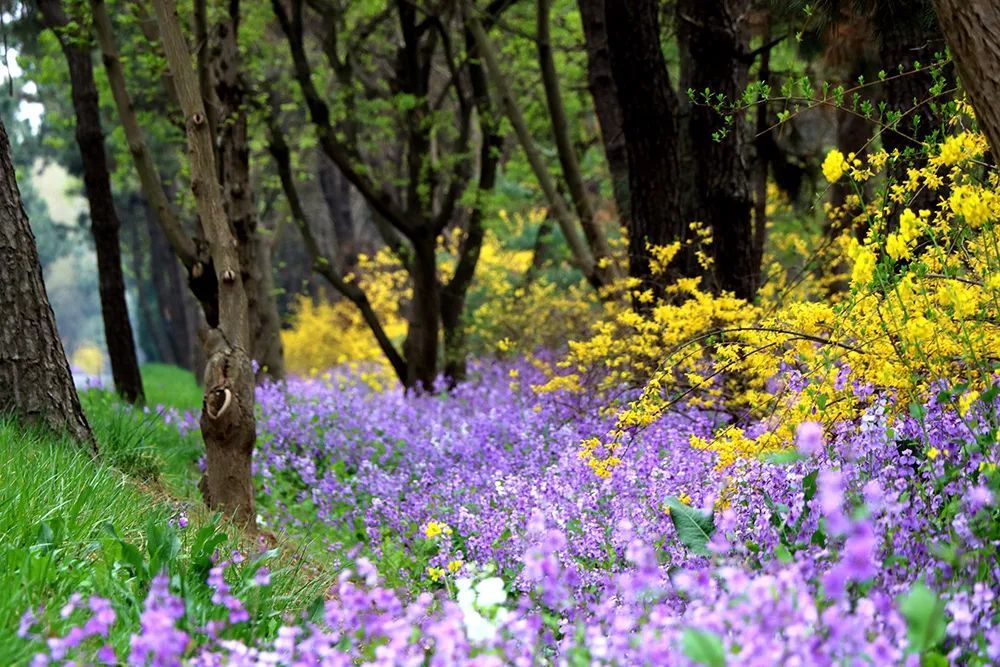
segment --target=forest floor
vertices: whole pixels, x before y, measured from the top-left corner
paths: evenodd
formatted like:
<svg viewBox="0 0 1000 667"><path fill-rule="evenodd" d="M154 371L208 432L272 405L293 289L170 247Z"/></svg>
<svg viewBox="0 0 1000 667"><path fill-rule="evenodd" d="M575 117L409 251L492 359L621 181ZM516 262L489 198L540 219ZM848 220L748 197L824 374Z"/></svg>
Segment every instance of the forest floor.
<svg viewBox="0 0 1000 667"><path fill-rule="evenodd" d="M99 388L83 392L83 402L102 449L98 462L57 440L0 423L0 664L49 664L72 660L165 664L426 664L645 664L698 665L869 664L987 664L1000 654L995 546L1000 538L992 485L997 462L991 421L997 397L957 410L955 396L943 387L889 422L892 399L856 385L868 407L828 432L808 422L783 452L731 459L725 440L705 445L725 417L690 404L667 413L628 442L612 475L598 475L581 455L581 443L608 432L615 422L593 394L564 391L535 393L546 373L526 360L473 363L470 380L449 393L408 396L396 389L377 391L349 371L258 387L258 439L254 465L260 533L250 537L202 509L197 491L201 450L195 417L200 392L190 375L167 367L147 367L147 391L159 407L133 410Z"/></svg>
<svg viewBox="0 0 1000 667"><path fill-rule="evenodd" d="M99 444L100 460L94 460L67 441L0 420L0 592L0 665L26 664L39 648L18 635L26 610L51 632L57 633L74 602L99 593L117 609L139 609L157 566L205 578L213 551L261 553L263 544L202 508L197 493L197 461L203 449L196 434L182 434L153 410L128 410L108 391L92 389L81 392L84 408ZM270 538L266 542L272 582L267 604L255 613L252 633L262 631L258 624L272 626L286 613L297 614L330 588L338 572L323 570L322 562L306 562L295 542ZM142 368L149 404L176 410L199 410L202 392L189 372L165 365L150 364ZM108 644L127 647L137 624L121 623L109 629ZM177 528L164 536L163 529Z"/></svg>

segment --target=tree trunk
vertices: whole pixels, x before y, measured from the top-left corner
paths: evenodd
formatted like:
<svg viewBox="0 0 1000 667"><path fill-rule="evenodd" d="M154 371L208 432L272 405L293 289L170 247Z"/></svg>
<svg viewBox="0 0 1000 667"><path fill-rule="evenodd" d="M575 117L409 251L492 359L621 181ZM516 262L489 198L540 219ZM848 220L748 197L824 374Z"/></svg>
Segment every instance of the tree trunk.
<svg viewBox="0 0 1000 667"><path fill-rule="evenodd" d="M207 332L203 340L206 359L204 400L201 421L201 428L206 450L206 474L200 485L208 507L220 509L244 524L253 525L255 512L251 467L256 431L254 411L254 376L248 351L251 343L247 298L241 275L239 247L225 214L223 195L218 181L211 137L203 101L186 42L180 26L173 0L153 0L166 57L185 118L194 198L207 237L218 282L218 324Z"/></svg>
<svg viewBox="0 0 1000 667"><path fill-rule="evenodd" d="M156 268L151 272L159 320L169 342L174 363L183 368L196 372L194 357L196 342L188 313L186 289L180 265L161 229L156 222L155 213L144 198L143 200L144 218L149 237L151 265Z"/></svg>
<svg viewBox="0 0 1000 667"><path fill-rule="evenodd" d="M245 86L242 76L238 45L240 14L239 0L228 2L228 13L215 27L215 40L211 61L215 93L220 105L216 126L219 136L215 136L218 156L219 178L225 198L226 214L235 231L243 274L242 279L248 302L248 315L251 326L251 353L259 365L258 378L280 379L285 375L280 336L280 320L274 295L270 249L258 231L257 212L250 180L247 105Z"/></svg>
<svg viewBox="0 0 1000 667"><path fill-rule="evenodd" d="M678 106L661 50L658 0L618 0L605 3L605 22L612 73L622 115L622 128L627 148L629 170L630 214L628 229L629 273L645 287L656 290L679 277L691 277L700 275L693 247L687 244L691 236L688 223L681 210L677 120ZM667 275L654 277L651 272L648 246L667 246L676 241L683 246L669 268Z"/></svg>
<svg viewBox="0 0 1000 667"><path fill-rule="evenodd" d="M5 127L0 122L0 415L9 413L59 432L65 432L96 454L97 446L79 401L45 289L35 243L17 186L9 141Z"/></svg>
<svg viewBox="0 0 1000 667"><path fill-rule="evenodd" d="M346 272L351 272L356 267L358 254L367 251L360 248L357 240L351 205L351 189L350 184L337 167L324 153L319 152L317 178L326 208L331 220L336 242L336 263Z"/></svg>
<svg viewBox="0 0 1000 667"><path fill-rule="evenodd" d="M768 103L759 103L755 120L755 159L753 171L753 251L752 266L756 267L758 278L757 283L759 287L763 279L763 260L767 239L767 190L772 156L777 150L773 134L767 130L773 122ZM758 75L758 80L770 85L771 75L770 63L771 49L766 47L760 56ZM765 46L771 41L771 18L768 13L763 38Z"/></svg>
<svg viewBox="0 0 1000 667"><path fill-rule="evenodd" d="M591 284L598 288L603 284L602 273L594 259L591 249L580 236L576 223L556 185L540 152L531 135L519 105L513 94L501 69L498 55L473 9L467 9L466 24L474 40L487 74L498 94L500 105L512 126L535 176L539 183L568 244L577 265Z"/></svg>
<svg viewBox="0 0 1000 667"><path fill-rule="evenodd" d="M563 102L551 44L550 15L551 0L537 0L537 49L546 100L562 173L586 239L594 258L602 283L608 284L618 277L614 265L610 263L610 250L604 228L595 217L593 206L585 187L579 163L570 133L570 126Z"/></svg>
<svg viewBox="0 0 1000 667"><path fill-rule="evenodd" d="M955 60L962 83L972 102L980 128L984 131L995 157L1000 151L1000 74L1000 3L988 0L933 0L942 29Z"/></svg>
<svg viewBox="0 0 1000 667"><path fill-rule="evenodd" d="M105 152L98 94L94 78L90 49L75 35L69 33L70 19L63 11L60 0L40 0L39 5L45 23L57 36L69 68L73 105L76 118L76 140L80 150L84 172L83 178L90 211L91 229L97 255L99 289L105 335L116 391L130 403L142 402L144 398L142 382L127 305L119 237L120 223L115 209Z"/></svg>
<svg viewBox="0 0 1000 667"><path fill-rule="evenodd" d="M747 128L742 116L737 115L727 128L715 110L697 100L685 120L688 139L685 145L690 151L687 162L691 166L692 186L689 190L692 202L687 212L689 220L702 222L711 228L714 262L709 272L715 289L732 292L739 298L752 299L756 291L760 266L754 266L751 177ZM677 27L682 59L689 58L690 87L699 94L707 88L729 100L739 99L747 85L749 61L748 57L750 0L679 0L677 7Z"/></svg>
<svg viewBox="0 0 1000 667"><path fill-rule="evenodd" d="M322 248L311 227L294 181L290 150L279 123L277 101L271 100L268 121L268 149L274 159L292 217L299 230L311 264L311 269L323 276L335 290L356 305L402 385L407 386L407 366L406 362L386 333L365 292L356 282L347 282L339 271L336 264Z"/></svg>
<svg viewBox="0 0 1000 667"><path fill-rule="evenodd" d="M136 284L136 300L138 315L136 327L138 339L142 348L148 352L150 360L177 365L171 341L166 331L158 312L156 293L152 278L159 272L151 270L156 264L151 252L151 244L147 236L143 234L146 203L144 198L136 193L128 197L124 210L125 232L129 257L131 261L131 272Z"/></svg>
<svg viewBox="0 0 1000 667"><path fill-rule="evenodd" d="M612 73L605 21L605 0L578 0L584 33L588 59L588 87L594 102L594 108L600 128L602 140L612 182L613 192L621 224L627 228L630 212L628 152L624 135L622 114Z"/></svg>
<svg viewBox="0 0 1000 667"><path fill-rule="evenodd" d="M158 223L175 254L188 271L188 282L191 292L200 304L209 326L218 326L218 288L215 272L206 242L192 239L184 229L163 186L158 169L148 149L127 89L123 71L114 40L114 29L103 0L90 0L94 28L117 111L140 182L143 193L155 214ZM143 21L144 32L151 41L160 41L158 28ZM168 94L176 100L176 87L167 67L163 79L169 86ZM140 11L144 11L141 5L136 5Z"/></svg>
<svg viewBox="0 0 1000 667"><path fill-rule="evenodd" d="M499 158L503 145L489 92L487 77L480 62L474 57L470 57L468 66L473 98L477 112L482 137L479 155L480 170L475 203L472 210L454 274L441 291L441 319L445 353L444 374L452 388L465 379L467 370L466 355L467 328L463 318L468 290L472 283L485 234L483 219L484 209L488 195L495 187ZM475 38L466 30L465 40L467 52L475 56Z"/></svg>
<svg viewBox="0 0 1000 667"><path fill-rule="evenodd" d="M436 240L434 236L413 238L413 255L411 276L413 281L408 329L404 353L407 364L407 387L431 391L436 380L441 306L441 287L438 279L436 261Z"/></svg>

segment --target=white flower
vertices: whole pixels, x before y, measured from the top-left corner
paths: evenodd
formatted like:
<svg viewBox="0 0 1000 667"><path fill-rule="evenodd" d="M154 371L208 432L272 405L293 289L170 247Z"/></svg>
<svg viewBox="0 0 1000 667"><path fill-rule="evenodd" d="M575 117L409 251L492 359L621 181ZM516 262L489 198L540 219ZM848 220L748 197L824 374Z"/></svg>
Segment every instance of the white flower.
<svg viewBox="0 0 1000 667"><path fill-rule="evenodd" d="M469 578L463 577L456 580L455 583L457 590L456 600L459 606L466 615L470 613L475 613L476 594L472 587L472 582Z"/></svg>
<svg viewBox="0 0 1000 667"><path fill-rule="evenodd" d="M467 635L470 641L477 643L493 639L496 634L496 628L490 621L474 610L466 610L464 616L464 621Z"/></svg>
<svg viewBox="0 0 1000 667"><path fill-rule="evenodd" d="M498 577L491 577L480 581L476 587L476 591L478 595L478 603L480 607L493 607L504 603L507 598L507 593L505 589L503 580Z"/></svg>

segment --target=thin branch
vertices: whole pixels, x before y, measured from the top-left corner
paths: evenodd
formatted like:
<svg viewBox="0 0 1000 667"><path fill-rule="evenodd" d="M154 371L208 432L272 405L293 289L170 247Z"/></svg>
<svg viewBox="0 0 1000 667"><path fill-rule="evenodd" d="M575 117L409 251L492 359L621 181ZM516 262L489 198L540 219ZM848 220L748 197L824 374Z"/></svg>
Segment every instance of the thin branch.
<svg viewBox="0 0 1000 667"><path fill-rule="evenodd" d="M376 211L401 232L409 236L415 231L406 214L392 199L388 192L376 186L369 177L361 172L351 159L352 152L338 137L331 123L329 107L322 99L312 81L312 71L303 44L302 0L292 0L292 16L287 13L282 4L282 0L272 0L272 6L288 42L294 64L295 75L305 100L323 150Z"/></svg>
<svg viewBox="0 0 1000 667"><path fill-rule="evenodd" d="M357 284L345 281L330 258L323 253L312 231L294 181L291 166L291 153L277 118L276 108L274 104L268 118L268 149L274 159L293 220L300 232L314 271L326 279L331 286L357 306L401 383L405 384L407 375L407 364L386 333L366 294Z"/></svg>

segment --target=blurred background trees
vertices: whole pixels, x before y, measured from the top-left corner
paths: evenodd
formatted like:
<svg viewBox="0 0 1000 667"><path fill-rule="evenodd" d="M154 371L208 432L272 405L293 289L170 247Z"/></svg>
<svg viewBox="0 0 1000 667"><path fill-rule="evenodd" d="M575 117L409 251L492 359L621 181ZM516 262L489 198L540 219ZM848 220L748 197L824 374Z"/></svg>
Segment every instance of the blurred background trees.
<svg viewBox="0 0 1000 667"><path fill-rule="evenodd" d="M821 179L821 164L830 147L860 156L878 146L912 156L940 129L936 109L953 97L956 84L951 65L932 66L945 51L932 4L876 0L777 3L746 0L699 2L560 0L391 1L293 0L243 4L235 16L228 5L196 0L178 7L207 110L227 213L238 239L260 377L313 372L346 360L380 362L404 386L431 386L439 373L460 382L468 355L498 351L486 331L505 331L520 349L566 338L608 299L616 299L625 274L657 292L679 277L699 277L707 288L751 299L776 285L776 271L838 286L835 237L849 227L863 234L854 193ZM35 3L6 3L8 93L1 106L66 351L110 375L112 363L94 363L94 348L108 355L95 287L101 283L89 228L98 230L83 200L86 166L74 138L77 126L66 52L90 54L121 255L127 305L139 359L202 368L198 330L211 323L216 289L201 223L189 189L184 124L150 4L141 0L45 2L48 13ZM650 246L676 244L666 272L652 277ZM817 103L821 91L804 89L805 80L843 85L838 103ZM127 116L143 141L139 152Z"/></svg>

